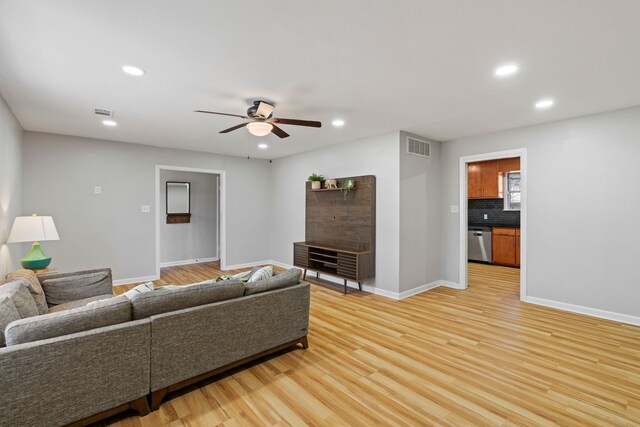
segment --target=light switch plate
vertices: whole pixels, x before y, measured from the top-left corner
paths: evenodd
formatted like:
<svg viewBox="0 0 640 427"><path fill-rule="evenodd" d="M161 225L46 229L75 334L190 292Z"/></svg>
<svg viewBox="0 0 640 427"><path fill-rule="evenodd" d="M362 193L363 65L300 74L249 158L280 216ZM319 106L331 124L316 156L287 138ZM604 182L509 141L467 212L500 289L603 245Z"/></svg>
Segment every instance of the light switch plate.
<svg viewBox="0 0 640 427"><path fill-rule="evenodd" d="M95 187L94 185L94 194L101 194L101 186L96 185Z"/></svg>
<svg viewBox="0 0 640 427"><path fill-rule="evenodd" d="M450 208L450 213L459 213L459 209L458 205L451 205Z"/></svg>
<svg viewBox="0 0 640 427"><path fill-rule="evenodd" d="M485 220L488 219L488 214L484 214L484 218Z"/></svg>
<svg viewBox="0 0 640 427"><path fill-rule="evenodd" d="M141 207L141 211L144 213L149 213L150 211L150 206L148 205L142 205Z"/></svg>

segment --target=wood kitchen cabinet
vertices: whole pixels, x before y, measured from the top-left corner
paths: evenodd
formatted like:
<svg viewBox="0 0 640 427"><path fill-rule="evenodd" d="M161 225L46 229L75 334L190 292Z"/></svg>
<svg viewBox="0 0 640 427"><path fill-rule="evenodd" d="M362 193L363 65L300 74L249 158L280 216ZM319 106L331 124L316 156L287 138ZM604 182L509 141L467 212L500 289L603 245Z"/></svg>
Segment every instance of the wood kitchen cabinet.
<svg viewBox="0 0 640 427"><path fill-rule="evenodd" d="M468 198L497 198L499 193L498 164L498 160L489 160L491 161L476 162L468 164Z"/></svg>
<svg viewBox="0 0 640 427"><path fill-rule="evenodd" d="M502 265L519 267L520 261L520 249L519 245L520 235L520 231L518 228L494 227L492 231L492 263Z"/></svg>
<svg viewBox="0 0 640 427"><path fill-rule="evenodd" d="M520 160L519 156L514 158L500 159L499 158L497 167L499 173L505 174L511 172L520 171Z"/></svg>
<svg viewBox="0 0 640 427"><path fill-rule="evenodd" d="M467 172L468 176L468 198L472 199L491 198L503 198L501 181L506 173L520 170L520 157L486 161L469 163Z"/></svg>

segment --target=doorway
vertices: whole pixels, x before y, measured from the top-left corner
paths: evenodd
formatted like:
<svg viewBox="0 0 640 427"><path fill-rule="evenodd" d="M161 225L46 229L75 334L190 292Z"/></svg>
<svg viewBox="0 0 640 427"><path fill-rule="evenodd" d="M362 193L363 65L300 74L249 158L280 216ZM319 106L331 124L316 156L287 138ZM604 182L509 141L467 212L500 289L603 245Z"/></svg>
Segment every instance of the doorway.
<svg viewBox="0 0 640 427"><path fill-rule="evenodd" d="M475 276L503 269L514 269L519 267L519 271L503 270L519 277L520 291L520 300L526 300L526 250L527 220L527 163L526 148L511 150L460 157L460 287L465 290L469 285L470 269Z"/></svg>
<svg viewBox="0 0 640 427"><path fill-rule="evenodd" d="M226 171L174 166L156 165L155 181L156 189L156 277L160 277L161 267L219 260L221 269L226 268ZM179 223L170 223L168 210L167 189L169 184L175 185L175 183L186 184L189 192L189 214Z"/></svg>

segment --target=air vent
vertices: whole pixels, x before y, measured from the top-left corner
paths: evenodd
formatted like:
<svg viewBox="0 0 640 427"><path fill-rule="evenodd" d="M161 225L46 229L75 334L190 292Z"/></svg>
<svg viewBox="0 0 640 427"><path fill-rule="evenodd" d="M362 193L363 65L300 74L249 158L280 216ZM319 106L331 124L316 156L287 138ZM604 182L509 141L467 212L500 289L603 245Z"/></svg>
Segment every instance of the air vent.
<svg viewBox="0 0 640 427"><path fill-rule="evenodd" d="M407 153L413 155L424 157L430 157L430 144L426 141L421 140L411 137L407 137Z"/></svg>
<svg viewBox="0 0 640 427"><path fill-rule="evenodd" d="M109 110L97 108L94 109L94 114L98 116L103 117L113 118L114 112Z"/></svg>

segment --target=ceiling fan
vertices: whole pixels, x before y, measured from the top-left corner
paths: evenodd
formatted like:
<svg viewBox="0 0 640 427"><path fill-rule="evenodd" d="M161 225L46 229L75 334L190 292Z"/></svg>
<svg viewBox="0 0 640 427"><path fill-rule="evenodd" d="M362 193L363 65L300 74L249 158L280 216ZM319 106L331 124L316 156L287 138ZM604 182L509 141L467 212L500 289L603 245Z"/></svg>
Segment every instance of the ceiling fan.
<svg viewBox="0 0 640 427"><path fill-rule="evenodd" d="M201 110L197 110L194 112L237 117L245 119L245 122L227 129L220 131L220 133L228 133L246 126L251 134L258 136L264 136L272 132L280 138L285 138L290 135L276 125L278 124L285 125L292 125L321 128L321 122L314 121L280 118L273 117L274 105L264 101L258 100L247 110L247 116L232 114Z"/></svg>

